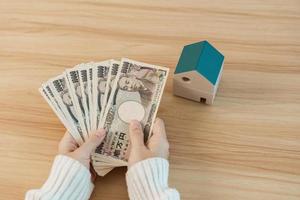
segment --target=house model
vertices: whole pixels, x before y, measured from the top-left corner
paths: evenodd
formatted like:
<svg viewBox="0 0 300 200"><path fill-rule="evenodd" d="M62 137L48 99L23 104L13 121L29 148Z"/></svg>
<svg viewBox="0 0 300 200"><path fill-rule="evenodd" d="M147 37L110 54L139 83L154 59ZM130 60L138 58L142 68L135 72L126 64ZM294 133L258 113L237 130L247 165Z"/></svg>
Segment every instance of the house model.
<svg viewBox="0 0 300 200"><path fill-rule="evenodd" d="M224 60L224 56L215 48L207 41L203 41L184 46L174 74L173 85L173 91L175 95L179 96L196 101L201 102L208 104L212 104L214 100L221 77L223 66Z"/></svg>

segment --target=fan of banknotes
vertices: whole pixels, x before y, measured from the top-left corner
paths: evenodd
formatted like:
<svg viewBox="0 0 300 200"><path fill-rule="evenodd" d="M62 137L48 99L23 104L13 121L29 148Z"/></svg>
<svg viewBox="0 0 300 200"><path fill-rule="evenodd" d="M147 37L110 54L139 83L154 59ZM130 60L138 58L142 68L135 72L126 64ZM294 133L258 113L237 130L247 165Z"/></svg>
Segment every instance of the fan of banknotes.
<svg viewBox="0 0 300 200"><path fill-rule="evenodd" d="M62 74L50 79L42 85L39 90L42 95L60 120L80 146L88 138L91 133L100 128L106 129L107 135L103 141L92 155L92 163L94 168L98 175L103 176L116 167L127 165L129 141L128 134L128 124L132 119L140 121L143 127L145 143L150 136L152 127L168 75L168 68L158 66L144 63L132 60L122 57L121 61L113 60L108 60L100 62L92 62L79 64L72 68L65 70Z"/></svg>

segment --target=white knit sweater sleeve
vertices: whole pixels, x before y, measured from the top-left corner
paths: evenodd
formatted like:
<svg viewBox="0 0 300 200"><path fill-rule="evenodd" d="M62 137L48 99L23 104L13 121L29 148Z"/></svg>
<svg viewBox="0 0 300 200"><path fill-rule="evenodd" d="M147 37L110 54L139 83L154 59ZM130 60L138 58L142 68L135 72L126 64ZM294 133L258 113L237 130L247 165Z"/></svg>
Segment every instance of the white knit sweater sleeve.
<svg viewBox="0 0 300 200"><path fill-rule="evenodd" d="M126 175L126 179L127 183L129 196L131 200L176 200L180 199L180 195L176 189L169 188L168 183L169 165L168 161L162 158L155 157L141 161L132 166L128 171Z"/></svg>
<svg viewBox="0 0 300 200"><path fill-rule="evenodd" d="M88 200L92 192L94 186L91 180L91 176L89 170L79 162L67 156L61 155L57 155L55 159L49 176L47 180L41 188L35 190L31 190L26 193L25 200Z"/></svg>

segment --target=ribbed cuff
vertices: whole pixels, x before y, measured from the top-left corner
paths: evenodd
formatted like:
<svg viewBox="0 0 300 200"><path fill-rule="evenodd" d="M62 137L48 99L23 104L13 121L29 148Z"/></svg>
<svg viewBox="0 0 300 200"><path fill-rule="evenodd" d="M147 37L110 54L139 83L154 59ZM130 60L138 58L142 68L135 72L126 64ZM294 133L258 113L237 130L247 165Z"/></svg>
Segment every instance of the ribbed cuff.
<svg viewBox="0 0 300 200"><path fill-rule="evenodd" d="M168 161L162 158L156 157L154 158L150 158L139 162L133 165L128 171L126 175L126 179L127 183L129 196L131 200L165 199L179 199L179 193L174 189L168 188L168 183L169 165Z"/></svg>
<svg viewBox="0 0 300 200"><path fill-rule="evenodd" d="M71 200L88 200L92 192L94 186L91 181L91 175L88 169L84 166L78 161L64 155L57 155L55 159L49 176L47 180L41 189L28 191L26 195L26 200L37 199L49 199L54 200L58 199Z"/></svg>

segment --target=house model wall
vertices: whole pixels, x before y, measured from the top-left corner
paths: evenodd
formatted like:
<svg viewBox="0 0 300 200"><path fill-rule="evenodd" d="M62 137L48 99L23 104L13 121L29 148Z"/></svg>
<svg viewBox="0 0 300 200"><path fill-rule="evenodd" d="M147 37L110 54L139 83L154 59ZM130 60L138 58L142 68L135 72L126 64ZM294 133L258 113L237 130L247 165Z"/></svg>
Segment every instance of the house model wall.
<svg viewBox="0 0 300 200"><path fill-rule="evenodd" d="M222 71L223 70L224 56L216 49L212 45L206 41L201 41L203 42L199 42L184 46L174 74L173 85L173 91L175 95L179 96L196 101L200 102L204 102L207 104L212 104L214 100L221 77Z"/></svg>

